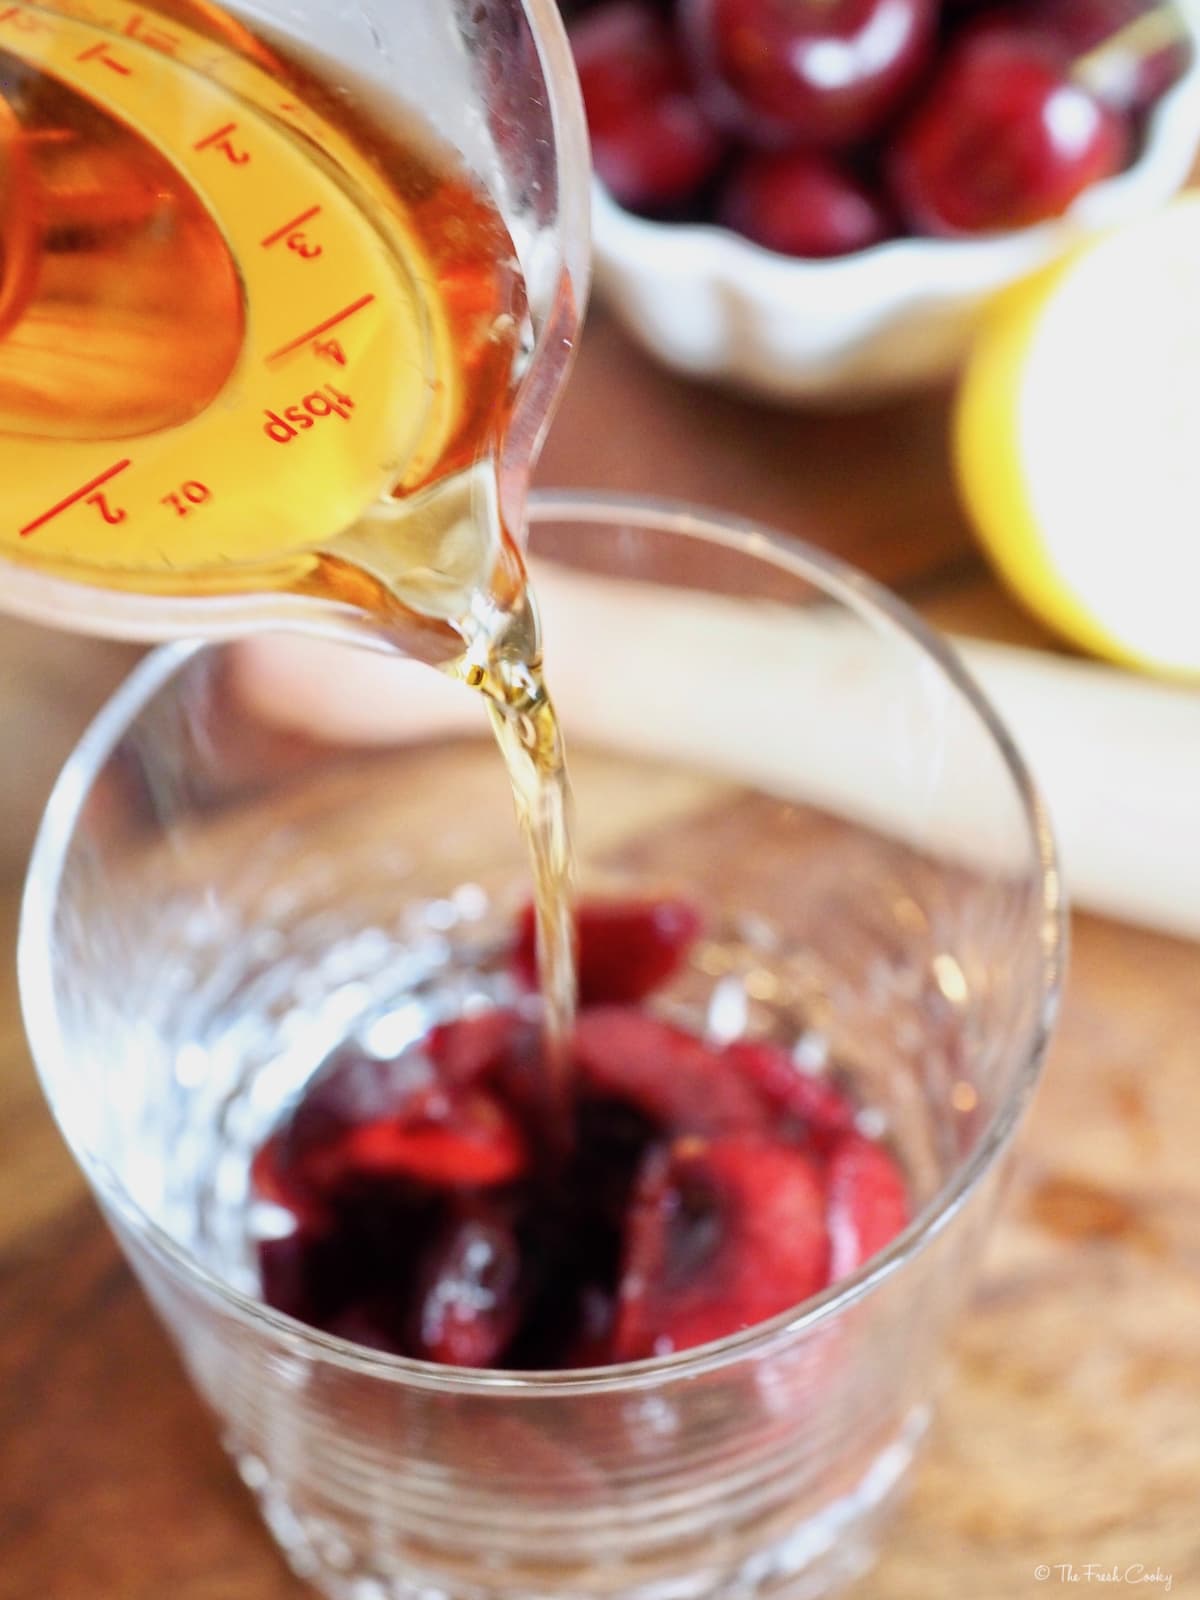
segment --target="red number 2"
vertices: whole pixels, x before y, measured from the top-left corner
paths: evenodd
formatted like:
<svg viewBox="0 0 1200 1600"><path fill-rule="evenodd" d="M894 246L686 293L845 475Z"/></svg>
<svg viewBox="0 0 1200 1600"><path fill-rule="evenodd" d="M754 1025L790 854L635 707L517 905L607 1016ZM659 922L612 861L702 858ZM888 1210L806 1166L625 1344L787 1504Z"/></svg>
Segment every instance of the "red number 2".
<svg viewBox="0 0 1200 1600"><path fill-rule="evenodd" d="M123 507L111 507L104 492L97 492L88 496L86 503L94 506L98 509L103 520L107 525L114 526L118 525L125 520L127 513Z"/></svg>

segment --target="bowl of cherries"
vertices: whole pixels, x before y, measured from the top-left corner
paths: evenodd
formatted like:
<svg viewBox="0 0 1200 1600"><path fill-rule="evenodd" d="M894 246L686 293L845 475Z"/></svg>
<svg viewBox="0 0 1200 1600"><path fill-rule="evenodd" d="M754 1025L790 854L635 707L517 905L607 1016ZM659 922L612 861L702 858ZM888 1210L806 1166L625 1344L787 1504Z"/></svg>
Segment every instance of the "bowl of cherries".
<svg viewBox="0 0 1200 1600"><path fill-rule="evenodd" d="M779 398L851 402L936 381L952 373L987 302L997 292L1054 261L1086 236L1154 210L1184 184L1200 143L1200 14L1166 0L579 0L565 9L591 133L595 171L595 252L598 287L636 337L671 368Z"/></svg>

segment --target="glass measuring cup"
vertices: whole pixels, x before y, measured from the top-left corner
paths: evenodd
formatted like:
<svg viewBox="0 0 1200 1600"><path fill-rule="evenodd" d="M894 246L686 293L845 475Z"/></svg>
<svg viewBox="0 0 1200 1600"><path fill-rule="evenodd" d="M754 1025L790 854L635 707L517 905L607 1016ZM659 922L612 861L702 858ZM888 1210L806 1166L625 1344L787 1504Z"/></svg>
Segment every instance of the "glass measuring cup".
<svg viewBox="0 0 1200 1600"><path fill-rule="evenodd" d="M308 582L308 569L357 519L370 524L347 562L371 571L372 546L385 548L406 498L446 411L450 326L424 301L395 290L456 266L453 241L444 259L405 232L387 195L371 187L381 143L359 160L343 135L345 116L365 116L381 140L414 117L475 185L496 211L495 278L524 285L497 302L509 362L487 398L503 425L482 483L472 476L440 519L520 530L525 484L567 367L586 292L589 235L587 138L570 55L554 0L388 0L346 6L269 0L224 16L191 0L161 0L149 11L124 0L42 0L7 8L0 19L0 472L1 605L26 616L83 631L141 638L238 634L265 624L359 633L368 625L353 590ZM41 128L22 132L16 112L45 95L39 72L107 144L101 198L125 187L173 196L174 206L140 235L172 227L175 271L159 271L120 244L88 256L89 217L56 214L57 190L41 188L42 237L30 221ZM49 397L30 390L23 351L37 348L39 300L67 271L106 271L104 304L79 300L77 338L56 353L58 388ZM156 341L132 336L141 291L200 321L179 371L162 370ZM319 65L324 100L297 97L272 74L275 43ZM54 225L69 239L39 280L37 253ZM479 516L479 495L499 495L491 517ZM476 201L460 186L459 209Z"/></svg>

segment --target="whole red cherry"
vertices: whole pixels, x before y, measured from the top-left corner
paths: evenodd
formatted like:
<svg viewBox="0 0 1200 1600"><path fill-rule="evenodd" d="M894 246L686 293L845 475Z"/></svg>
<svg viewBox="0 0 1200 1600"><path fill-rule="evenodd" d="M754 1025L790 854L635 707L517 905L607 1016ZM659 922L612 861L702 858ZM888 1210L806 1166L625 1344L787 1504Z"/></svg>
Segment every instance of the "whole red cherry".
<svg viewBox="0 0 1200 1600"><path fill-rule="evenodd" d="M904 219L915 232L950 237L1016 229L1060 215L1085 188L1123 168L1131 145L1127 119L1073 81L1061 64L1054 42L1030 29L989 27L963 36L948 53L930 90L893 142L887 162L892 195Z"/></svg>
<svg viewBox="0 0 1200 1600"><path fill-rule="evenodd" d="M829 258L857 252L883 241L893 232L883 206L855 176L833 158L817 152L750 152L730 174L719 203L717 221L777 253L802 258Z"/></svg>
<svg viewBox="0 0 1200 1600"><path fill-rule="evenodd" d="M643 0L613 0L584 14L571 30L571 41L589 125L595 171L618 203L637 211L662 212L683 205L713 173L723 154L724 140L705 117L691 91L682 54L668 22Z"/></svg>
<svg viewBox="0 0 1200 1600"><path fill-rule="evenodd" d="M833 148L854 144L876 133L911 92L931 58L936 38L937 0L682 0L681 19L705 100L712 114L763 144L788 142Z"/></svg>

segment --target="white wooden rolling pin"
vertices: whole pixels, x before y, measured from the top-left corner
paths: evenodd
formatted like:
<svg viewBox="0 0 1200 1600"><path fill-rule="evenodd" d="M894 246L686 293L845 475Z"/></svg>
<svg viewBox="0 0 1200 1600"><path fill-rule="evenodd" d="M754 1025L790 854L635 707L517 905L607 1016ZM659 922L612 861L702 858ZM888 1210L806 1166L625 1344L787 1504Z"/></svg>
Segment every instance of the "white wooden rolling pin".
<svg viewBox="0 0 1200 1600"><path fill-rule="evenodd" d="M933 826L910 776L941 731L948 751L972 720L959 698L927 672L920 705L896 717L896 696L881 676L896 666L861 627L732 599L652 589L550 569L537 575L550 681L570 734L702 767L954 848L954 834L973 841L1012 816L1005 783L979 782L974 762L958 784L939 777ZM1011 731L1042 790L1058 837L1069 895L1080 906L1190 937L1200 937L1200 694L1105 667L1034 651L957 639L962 658ZM243 693L277 723L348 741L390 742L481 725L476 697L420 667L368 654L282 637L240 645ZM893 810L899 789L913 793L912 826Z"/></svg>

